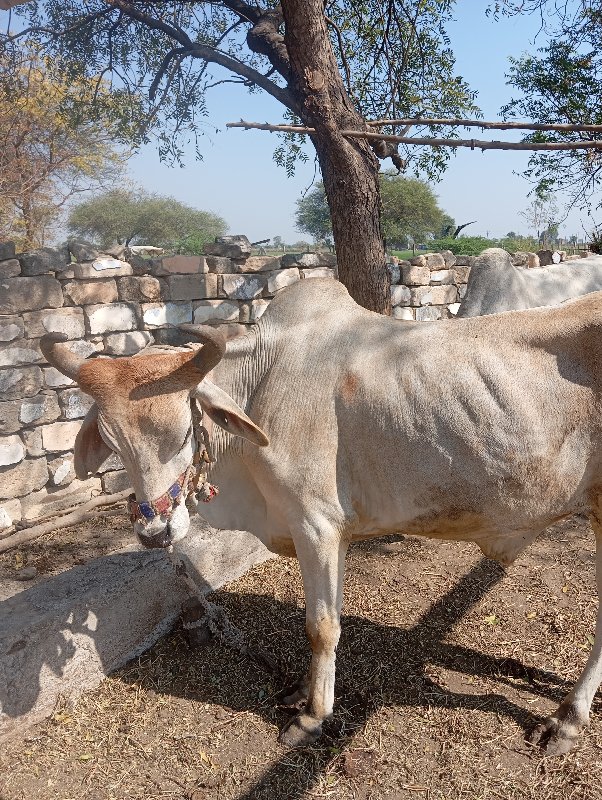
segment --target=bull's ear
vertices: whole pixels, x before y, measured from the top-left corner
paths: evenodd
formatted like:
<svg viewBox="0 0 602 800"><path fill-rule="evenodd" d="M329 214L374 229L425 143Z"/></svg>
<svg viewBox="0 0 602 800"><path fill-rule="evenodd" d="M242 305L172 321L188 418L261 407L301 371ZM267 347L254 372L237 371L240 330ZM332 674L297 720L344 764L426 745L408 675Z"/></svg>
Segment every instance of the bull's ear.
<svg viewBox="0 0 602 800"><path fill-rule="evenodd" d="M205 379L197 388L194 393L194 397L198 400L204 412L218 425L231 434L245 438L259 446L267 446L270 442L265 433L248 417L229 395L214 384Z"/></svg>
<svg viewBox="0 0 602 800"><path fill-rule="evenodd" d="M76 477L80 480L85 480L91 474L95 474L104 461L111 455L112 451L102 439L98 427L97 421L98 409L94 403L86 415L76 438L74 452L74 466Z"/></svg>

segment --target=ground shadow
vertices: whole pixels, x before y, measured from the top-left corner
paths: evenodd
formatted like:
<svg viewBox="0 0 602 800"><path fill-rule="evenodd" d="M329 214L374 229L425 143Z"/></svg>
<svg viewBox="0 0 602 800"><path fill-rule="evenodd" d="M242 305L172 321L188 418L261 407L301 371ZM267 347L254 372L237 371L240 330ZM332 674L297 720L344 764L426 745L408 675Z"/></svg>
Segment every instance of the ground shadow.
<svg viewBox="0 0 602 800"><path fill-rule="evenodd" d="M337 660L337 679L335 715L325 726L325 743L341 748L362 728L375 710L383 705L475 709L509 717L526 732L541 719L509 700L503 692L485 695L453 692L428 677L427 667L438 666L471 676L488 676L503 685L512 683L540 696L559 702L570 688L568 684L549 672L526 666L514 659L496 658L446 640L454 627L504 576L503 567L482 558L410 628L382 625L361 617L344 615L342 619L342 633ZM278 602L268 595L229 595L217 592L213 597L217 603L228 603L232 619L242 626L256 619L267 620L280 629L280 637L269 636L269 627L252 633L260 647L271 651L280 664L279 682L283 688L297 677L302 667L306 644L303 632L303 611L295 606ZM219 690L208 681L192 687L173 674L173 658L162 667L156 665L149 687L188 699L220 704L237 711L252 710L281 727L287 718L285 709L274 710L274 704L248 703L261 689L266 677L259 668L251 675L249 691L240 693L235 662L226 650L218 667L220 671ZM316 782L332 757L322 743L316 747L284 752L280 760L240 796L240 800L283 797L279 788L285 783L287 800L301 797ZM149 679L148 672L136 670L130 673L124 672L123 679L145 684ZM201 651L196 654L182 654L182 658L203 658ZM157 667L167 673L158 676Z"/></svg>

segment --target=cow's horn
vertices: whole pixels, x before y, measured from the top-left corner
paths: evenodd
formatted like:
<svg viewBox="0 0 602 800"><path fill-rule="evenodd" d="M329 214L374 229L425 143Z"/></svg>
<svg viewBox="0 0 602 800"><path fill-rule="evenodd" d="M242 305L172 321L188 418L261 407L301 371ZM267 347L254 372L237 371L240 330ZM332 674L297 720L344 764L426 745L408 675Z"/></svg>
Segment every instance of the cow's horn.
<svg viewBox="0 0 602 800"><path fill-rule="evenodd" d="M81 366L85 363L85 359L74 353L64 344L68 339L67 335L56 333L50 333L41 337L40 342L40 348L47 361L59 371L73 380L77 381L78 373Z"/></svg>
<svg viewBox="0 0 602 800"><path fill-rule="evenodd" d="M180 330L203 342L204 346L200 349L193 362L196 367L204 374L210 372L219 362L223 357L226 351L226 340L222 333L217 329L206 326L188 324L180 326Z"/></svg>

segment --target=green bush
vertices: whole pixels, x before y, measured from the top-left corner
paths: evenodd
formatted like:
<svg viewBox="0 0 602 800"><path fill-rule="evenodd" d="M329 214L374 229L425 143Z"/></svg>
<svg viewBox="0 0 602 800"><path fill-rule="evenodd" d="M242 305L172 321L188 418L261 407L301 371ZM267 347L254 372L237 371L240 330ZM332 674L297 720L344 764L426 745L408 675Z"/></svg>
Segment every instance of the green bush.
<svg viewBox="0 0 602 800"><path fill-rule="evenodd" d="M484 237L460 237L455 239L451 237L437 239L428 243L428 250L432 252L436 252L444 250L448 250L457 255L478 255L487 248L499 246L497 241L488 239Z"/></svg>

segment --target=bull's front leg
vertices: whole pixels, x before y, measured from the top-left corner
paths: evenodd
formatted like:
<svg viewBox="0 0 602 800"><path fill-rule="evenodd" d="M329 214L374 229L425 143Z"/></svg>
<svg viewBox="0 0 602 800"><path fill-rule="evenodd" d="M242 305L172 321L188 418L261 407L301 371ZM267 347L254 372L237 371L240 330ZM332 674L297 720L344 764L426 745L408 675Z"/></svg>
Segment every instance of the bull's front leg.
<svg viewBox="0 0 602 800"><path fill-rule="evenodd" d="M594 696L602 680L602 510L599 502L589 516L596 536L596 579L599 605L597 615L594 645L584 669L573 689L564 699L555 713L534 729L530 737L532 743L541 745L545 750L547 755L561 755L567 753L576 742L582 730L589 722L589 714Z"/></svg>
<svg viewBox="0 0 602 800"><path fill-rule="evenodd" d="M304 746L317 740L321 734L323 721L332 714L334 700L335 666L336 649L339 638L344 575L344 562L348 543L341 541L338 533L314 529L305 530L299 537L295 537L295 545L303 579L306 604L306 629L312 652L311 663L308 675L303 679L295 696L295 702L302 701L301 693L306 694L306 702L304 710L289 721L281 732L280 742L292 747Z"/></svg>

